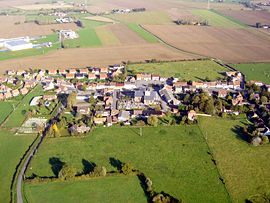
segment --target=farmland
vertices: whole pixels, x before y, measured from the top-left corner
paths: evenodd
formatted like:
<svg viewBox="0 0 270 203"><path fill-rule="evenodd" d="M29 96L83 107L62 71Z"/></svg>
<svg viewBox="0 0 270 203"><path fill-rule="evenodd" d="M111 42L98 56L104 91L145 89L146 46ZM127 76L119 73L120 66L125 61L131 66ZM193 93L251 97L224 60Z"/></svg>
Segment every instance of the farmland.
<svg viewBox="0 0 270 203"><path fill-rule="evenodd" d="M119 21L123 23L127 23L146 24L170 24L171 22L171 21L167 13L163 12L154 11L150 11L148 12L137 13L119 14L113 14L109 15L109 17L117 21Z"/></svg>
<svg viewBox="0 0 270 203"><path fill-rule="evenodd" d="M119 45L120 43L119 39L115 36L110 28L111 27L104 25L106 26L100 26L95 28L96 33L98 36L103 46Z"/></svg>
<svg viewBox="0 0 270 203"><path fill-rule="evenodd" d="M269 48L270 50L270 37L265 35L265 34L253 29L236 29L216 27L209 27L187 26L165 25L143 25L146 29L166 42L179 48L183 50L223 60L228 63L255 62L265 62L269 61L270 55Z"/></svg>
<svg viewBox="0 0 270 203"><path fill-rule="evenodd" d="M6 102L2 101L0 103L0 109L1 115L0 120L0 124L2 124L2 123L6 118L12 111L13 109L13 105L16 105L16 103L7 101Z"/></svg>
<svg viewBox="0 0 270 203"><path fill-rule="evenodd" d="M261 81L267 84L270 84L270 64L268 63L251 63L247 64L238 64L234 65L235 68L240 71L244 74L245 74L247 80L256 80Z"/></svg>
<svg viewBox="0 0 270 203"><path fill-rule="evenodd" d="M110 177L103 179L96 179L88 181L81 181L60 183L32 184L26 184L25 189L26 195L25 195L28 202L38 202L42 203L51 202L51 203L58 202L59 199L66 203L81 202L89 202L89 198L94 203L105 202L103 203L118 202L147 202L137 177L133 176L130 177ZM78 195L77 191L80 191L79 195ZM46 193L43 191L46 190Z"/></svg>
<svg viewBox="0 0 270 203"><path fill-rule="evenodd" d="M244 26L227 18L222 16L215 12L207 10L195 10L191 12L193 13L193 14L198 16L199 17L203 20L207 20L210 26L216 26L228 28L240 28Z"/></svg>
<svg viewBox="0 0 270 203"><path fill-rule="evenodd" d="M41 176L55 176L51 169L50 158L58 158L62 161L73 166L80 172L83 170L82 160L84 159L100 166L105 166L108 171L116 169L110 164L110 160L117 159L125 163L129 162L137 169L143 172L150 177L153 182L156 191L164 191L176 197L189 202L229 202L228 197L225 189L219 178L217 170L210 157L207 153L208 149L197 126L182 126L178 127L171 127L143 128L143 137L138 135L140 129L132 128L121 128L117 127L111 128L98 128L90 135L83 138L64 138L46 139L35 158L31 163L31 168L28 172L28 176L34 173ZM26 185L27 193L34 199L35 191L50 190L49 184L41 185ZM92 189L98 196L105 193L109 196L108 190L103 187ZM69 187L68 191L73 190L74 194L80 194L82 188L78 187L72 187L73 182ZM67 191L61 190L62 192L58 191L57 197L67 195ZM52 188L61 187L62 183L52 183ZM120 197L116 197L115 202L121 201ZM51 200L56 193L52 193L52 197L48 196ZM137 199L130 202L141 202ZM122 193L127 191L125 189ZM95 182L90 184L96 184Z"/></svg>
<svg viewBox="0 0 270 203"><path fill-rule="evenodd" d="M132 71L134 73L145 72L143 73L159 74L162 76L167 77L171 77L171 76L179 78L181 80L196 80L194 81L200 80L204 80L207 76L211 81L223 76L220 73L227 71L227 69L210 60L205 60L203 61L195 61L175 62L171 62L165 63L167 62L157 63L136 64L130 65L128 66L128 70Z"/></svg>
<svg viewBox="0 0 270 203"><path fill-rule="evenodd" d="M239 10L241 11L229 10L222 10L218 12L220 12L225 15L231 17L240 21L246 24L247 25L251 26L255 26L257 22L259 22L263 24L268 24L269 22L270 17L270 13L266 11L245 11Z"/></svg>
<svg viewBox="0 0 270 203"><path fill-rule="evenodd" d="M199 122L204 135L207 139L209 145L213 153L222 176L223 176L224 180L233 202L244 202L246 198L258 194L269 193L270 184L269 163L268 158L270 154L270 150L269 146L261 147L253 147L241 139L241 136L238 134L241 126L246 122L244 119L240 120L229 120L213 118L201 118Z"/></svg>
<svg viewBox="0 0 270 203"><path fill-rule="evenodd" d="M151 43L155 43L159 42L158 39L148 32L146 31L141 27L137 24L128 24L128 27L135 32L141 37L147 41L147 42Z"/></svg>

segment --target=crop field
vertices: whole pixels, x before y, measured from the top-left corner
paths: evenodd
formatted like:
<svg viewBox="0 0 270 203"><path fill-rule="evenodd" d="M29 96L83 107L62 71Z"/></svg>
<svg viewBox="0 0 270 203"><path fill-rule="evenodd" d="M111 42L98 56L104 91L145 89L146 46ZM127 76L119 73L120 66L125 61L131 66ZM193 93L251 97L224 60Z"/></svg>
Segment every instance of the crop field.
<svg viewBox="0 0 270 203"><path fill-rule="evenodd" d="M105 166L108 171L117 170L109 161L117 159L124 163L130 163L137 169L143 172L150 177L153 182L156 191L164 191L176 197L189 202L228 202L228 197L225 189L219 178L217 170L210 157L207 153L208 149L206 144L197 126L182 126L178 127L173 127L143 128L143 136L139 136L139 128L121 128L117 127L111 128L98 128L92 134L82 138L66 138L46 139L32 163L26 175L29 176L34 173L40 176L55 176L52 170L53 164L49 159L57 159L71 165L76 168L79 173L83 170L83 159L87 160L100 166ZM103 187L96 190L98 196L102 194L110 195L106 189ZM74 194L81 194L81 188L74 186ZM68 193L64 190L59 190L56 198ZM46 190L51 190L49 184L41 186ZM137 199L130 202L141 202ZM34 191L27 192L35 195ZM116 202L121 199L115 199ZM54 184L55 188L57 183Z"/></svg>
<svg viewBox="0 0 270 203"><path fill-rule="evenodd" d="M214 118L205 118L200 118L200 125L204 135L207 139L209 145L213 153L219 169L224 180L233 202L245 202L245 199L251 196L258 194L269 193L270 184L269 163L270 150L269 146L261 147L254 147L242 140L241 135L239 135L239 127L243 125L247 120L230 120Z"/></svg>
<svg viewBox="0 0 270 203"><path fill-rule="evenodd" d="M143 61L151 59L164 60L175 60L194 59L199 58L183 52L176 52L173 50L160 44L143 44L124 45L110 47L88 48L66 49L51 52L47 54L33 57L27 57L8 60L0 61L0 73L6 72L4 70L10 69L10 65L12 62L12 69L23 69L26 67L33 67L46 68L51 69L55 67L61 68L74 67L82 68L90 65L97 66L105 66L113 64L117 64L123 61L129 61L136 62ZM80 60L73 60L78 59Z"/></svg>
<svg viewBox="0 0 270 203"><path fill-rule="evenodd" d="M73 6L69 4L47 4L43 3L45 4L34 4L26 5L16 6L16 8L24 10L32 11L33 10L37 10L44 9L42 10L51 9L64 9L73 8Z"/></svg>
<svg viewBox="0 0 270 203"><path fill-rule="evenodd" d="M180 49L210 57L217 58L223 60L228 63L243 63L252 61L255 62L268 62L270 57L270 36L253 29L235 29L216 27L183 26L171 25L143 25L146 29L166 42L179 48Z"/></svg>
<svg viewBox="0 0 270 203"><path fill-rule="evenodd" d="M1 38L12 38L26 36L43 36L53 34L55 30L70 29L75 30L79 28L74 23L60 24L41 25L37 25L36 23L24 23L26 19L25 20L25 16L0 16L0 22L1 26L0 33Z"/></svg>
<svg viewBox="0 0 270 203"><path fill-rule="evenodd" d="M203 20L207 20L210 26L218 26L228 28L239 28L244 27L244 26L227 18L222 16L215 12L207 10L193 10L192 12L193 14L198 16L199 17Z"/></svg>
<svg viewBox="0 0 270 203"><path fill-rule="evenodd" d="M37 86L23 98L20 103L16 108L5 122L4 122L2 127L10 129L14 127L20 127L26 117L26 114L29 110L29 104L31 100L34 96L36 96L40 95L43 91L41 87L42 86Z"/></svg>
<svg viewBox="0 0 270 203"><path fill-rule="evenodd" d="M231 17L240 21L246 24L251 26L255 26L257 22L259 22L263 24L269 24L270 14L270 12L264 11L255 11L241 10L237 11L233 10L222 10L218 12L220 12L225 15Z"/></svg>
<svg viewBox="0 0 270 203"><path fill-rule="evenodd" d="M169 16L166 12L152 11L146 12L131 13L123 14L113 14L109 15L109 17L117 21L119 21L125 23L147 24L170 24L171 22L171 20Z"/></svg>
<svg viewBox="0 0 270 203"><path fill-rule="evenodd" d="M58 17L46 15L39 16L41 15L26 15L25 18L26 21L32 22L37 21L42 24L51 24L55 23L55 19Z"/></svg>
<svg viewBox="0 0 270 203"><path fill-rule="evenodd" d="M256 80L261 81L267 84L270 84L270 63L250 63L248 64L237 64L233 65L236 69L240 71L244 74L245 74L247 80Z"/></svg>
<svg viewBox="0 0 270 203"><path fill-rule="evenodd" d="M137 202L147 202L146 198L137 177L136 176L122 177L115 177L99 178L88 181L82 181L59 183L33 184L25 184L25 190L27 202L31 203L38 202L43 203L49 202L54 203L59 202L59 198L60 200L66 203L73 203L75 202L86 203L90 201L93 203L97 203L101 202L106 203L117 202L121 203L130 202L128 203ZM76 192L80 191L80 193ZM43 192L46 191L46 193Z"/></svg>
<svg viewBox="0 0 270 203"><path fill-rule="evenodd" d="M135 32L141 37L145 40L150 43L156 43L160 41L154 36L148 32L146 31L141 27L137 24L131 23L127 25L129 26L128 27Z"/></svg>
<svg viewBox="0 0 270 203"><path fill-rule="evenodd" d="M227 69L210 60L204 60L202 61L196 61L170 62L154 63L136 64L128 65L128 70L132 71L134 73L138 73L142 72L146 73L159 74L162 76L167 77L176 77L180 79L181 80L187 80L185 81L193 80L197 81L198 80L203 80L207 77L211 80L215 80L220 77L224 77L220 74L227 71Z"/></svg>
<svg viewBox="0 0 270 203"><path fill-rule="evenodd" d="M239 28L243 27L243 26L221 15L216 12L207 10L194 10L193 9L192 14L201 18L201 20L207 20L210 26L214 26L230 28Z"/></svg>
<svg viewBox="0 0 270 203"><path fill-rule="evenodd" d="M91 16L89 17L85 17L85 19L96 21L110 23L115 23L115 21L109 18L102 16Z"/></svg>
<svg viewBox="0 0 270 203"><path fill-rule="evenodd" d="M120 43L119 39L114 35L109 26L105 25L106 26L100 26L95 28L96 33L101 41L102 45L104 46L119 45Z"/></svg>

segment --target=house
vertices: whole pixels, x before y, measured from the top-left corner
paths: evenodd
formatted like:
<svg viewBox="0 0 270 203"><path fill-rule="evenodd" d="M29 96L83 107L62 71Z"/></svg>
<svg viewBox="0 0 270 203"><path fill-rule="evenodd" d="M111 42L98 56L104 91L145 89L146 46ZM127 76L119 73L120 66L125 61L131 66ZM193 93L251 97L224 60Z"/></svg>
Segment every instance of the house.
<svg viewBox="0 0 270 203"><path fill-rule="evenodd" d="M155 81L159 81L160 80L160 76L156 74L153 74L152 76L152 80Z"/></svg>
<svg viewBox="0 0 270 203"><path fill-rule="evenodd" d="M52 70L48 70L48 74L51 75L56 75L57 74L57 70L55 69L50 69Z"/></svg>
<svg viewBox="0 0 270 203"><path fill-rule="evenodd" d="M95 67L93 67L91 71L92 71L92 73L96 74L96 75L100 73L100 69Z"/></svg>
<svg viewBox="0 0 270 203"><path fill-rule="evenodd" d="M12 91L12 96L15 97L20 95L20 91L17 89L13 90Z"/></svg>
<svg viewBox="0 0 270 203"><path fill-rule="evenodd" d="M48 83L46 83L43 87L44 91L46 91L54 89L55 87L54 83L50 82Z"/></svg>
<svg viewBox="0 0 270 203"><path fill-rule="evenodd" d="M100 70L101 73L108 73L109 72L107 67L101 67Z"/></svg>
<svg viewBox="0 0 270 203"><path fill-rule="evenodd" d="M137 80L143 80L143 75L141 74L137 74L136 77Z"/></svg>
<svg viewBox="0 0 270 203"><path fill-rule="evenodd" d="M108 76L107 75L106 73L100 73L100 80L106 80Z"/></svg>
<svg viewBox="0 0 270 203"><path fill-rule="evenodd" d="M0 93L0 100L4 100L5 99L4 94Z"/></svg>
<svg viewBox="0 0 270 203"><path fill-rule="evenodd" d="M64 69L59 69L58 72L60 75L64 75L68 72Z"/></svg>
<svg viewBox="0 0 270 203"><path fill-rule="evenodd" d="M89 69L85 68L83 69L79 69L80 74L84 74L87 75L89 71L87 70Z"/></svg>
<svg viewBox="0 0 270 203"><path fill-rule="evenodd" d="M88 79L91 80L95 80L96 79L96 75L93 73L89 73L88 75Z"/></svg>
<svg viewBox="0 0 270 203"><path fill-rule="evenodd" d="M75 76L75 74L73 73L67 73L66 75L66 79L73 79Z"/></svg>
<svg viewBox="0 0 270 203"><path fill-rule="evenodd" d="M132 118L135 118L142 115L143 114L143 110L133 110L132 114Z"/></svg>
<svg viewBox="0 0 270 203"><path fill-rule="evenodd" d="M22 95L26 95L28 93L28 89L26 88L22 88L21 90L20 88L20 92Z"/></svg>
<svg viewBox="0 0 270 203"><path fill-rule="evenodd" d="M77 70L75 69L69 69L69 73L72 74L76 74L77 72Z"/></svg>
<svg viewBox="0 0 270 203"><path fill-rule="evenodd" d="M77 106L76 108L76 112L82 114L82 115L86 115L90 113L90 108L87 106Z"/></svg>
<svg viewBox="0 0 270 203"><path fill-rule="evenodd" d="M124 111L120 111L118 115L118 120L121 122L125 122L129 120L130 118L130 112L128 111L122 110Z"/></svg>
<svg viewBox="0 0 270 203"><path fill-rule="evenodd" d="M42 99L43 97L43 101L44 100L50 101L58 99L57 98L57 96L55 95L43 95Z"/></svg>
<svg viewBox="0 0 270 203"><path fill-rule="evenodd" d="M159 97L156 91L145 91L145 95L144 96L143 101L145 105L154 105L158 104L159 100Z"/></svg>
<svg viewBox="0 0 270 203"><path fill-rule="evenodd" d="M84 79L85 77L85 75L80 73L79 73L77 74L76 75L76 79Z"/></svg>
<svg viewBox="0 0 270 203"><path fill-rule="evenodd" d="M142 102L143 97L144 95L144 91L142 90L135 90L134 95L134 101L138 103Z"/></svg>
<svg viewBox="0 0 270 203"><path fill-rule="evenodd" d="M223 98L225 98L227 96L228 92L227 90L223 89L219 89L217 92L217 96Z"/></svg>
<svg viewBox="0 0 270 203"><path fill-rule="evenodd" d="M188 119L192 121L194 121L196 119L197 115L195 111L194 110L190 110L188 113Z"/></svg>
<svg viewBox="0 0 270 203"><path fill-rule="evenodd" d="M69 128L69 131L72 133L77 133L81 134L82 133L86 133L90 131L92 129L84 124L82 125L73 125L73 126Z"/></svg>
<svg viewBox="0 0 270 203"><path fill-rule="evenodd" d="M4 97L7 99L11 98L12 96L11 92L6 92L5 94L4 92Z"/></svg>
<svg viewBox="0 0 270 203"><path fill-rule="evenodd" d="M106 117L100 117L102 118L94 117L94 122L96 125L100 125L105 123L107 119Z"/></svg>
<svg viewBox="0 0 270 203"><path fill-rule="evenodd" d="M192 84L192 86L195 86L197 88L201 88L205 87L205 84L202 82L197 82L193 81Z"/></svg>
<svg viewBox="0 0 270 203"><path fill-rule="evenodd" d="M113 125L112 117L110 116L108 116L106 120L107 127L109 127Z"/></svg>

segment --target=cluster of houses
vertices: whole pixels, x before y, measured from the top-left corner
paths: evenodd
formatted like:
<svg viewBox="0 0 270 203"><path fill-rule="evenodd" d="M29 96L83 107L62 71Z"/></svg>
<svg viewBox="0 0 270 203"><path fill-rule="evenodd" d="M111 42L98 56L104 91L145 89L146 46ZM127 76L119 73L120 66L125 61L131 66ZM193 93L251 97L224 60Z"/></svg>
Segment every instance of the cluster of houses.
<svg viewBox="0 0 270 203"><path fill-rule="evenodd" d="M202 91L206 93L210 96L225 98L229 95L233 95L232 102L233 105L243 105L245 101L241 93L244 89L244 79L241 73L236 71L225 72L225 81L214 81L208 82L192 81L186 82L172 77L168 78L155 74L147 74L141 73L134 75L126 76L125 80L121 82L112 82L114 77L125 72L125 67L121 65L113 65L113 66L97 68L98 67L92 67L80 69L73 68L67 69L55 69L35 71L31 73L26 71L8 71L5 77L0 78L0 99L7 99L20 94L27 94L28 91L37 84L42 85L44 91L51 91L50 99L55 99L57 94L69 94L76 91L76 103L73 110L78 114L85 115L89 115L90 111L90 106L89 99L94 98L96 107L94 111L93 120L96 125L105 125L110 126L119 122L129 125L132 119L140 117L148 117L152 115L158 116L162 116L169 111L178 114L181 101L178 94L187 94L191 92ZM91 130L86 126L73 126L72 130L81 133ZM18 89L9 88L6 84L10 83L14 84L21 77L21 84ZM194 120L197 112L191 111L187 115L189 120ZM258 81L251 81L258 86L266 85ZM270 85L267 90L270 91Z"/></svg>
<svg viewBox="0 0 270 203"><path fill-rule="evenodd" d="M121 14L135 12L143 12L147 10L144 8L134 8L132 9L113 9L111 12L111 13L116 14Z"/></svg>

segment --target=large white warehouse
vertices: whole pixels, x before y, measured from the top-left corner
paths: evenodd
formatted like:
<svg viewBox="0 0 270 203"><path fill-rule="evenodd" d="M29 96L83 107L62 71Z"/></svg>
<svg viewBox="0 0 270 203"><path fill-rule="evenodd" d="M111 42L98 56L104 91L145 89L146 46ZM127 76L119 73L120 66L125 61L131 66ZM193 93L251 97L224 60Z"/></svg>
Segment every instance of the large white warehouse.
<svg viewBox="0 0 270 203"><path fill-rule="evenodd" d="M33 44L29 42L31 41L30 40L29 37L20 37L22 38L5 39L1 39L0 42L0 47L3 47L11 51L17 51L22 50L29 49L33 48Z"/></svg>

